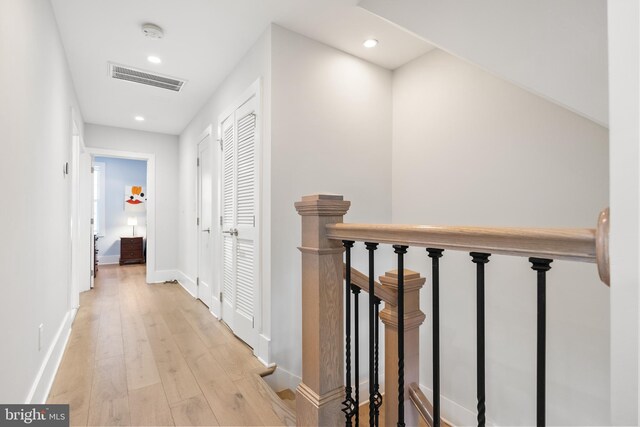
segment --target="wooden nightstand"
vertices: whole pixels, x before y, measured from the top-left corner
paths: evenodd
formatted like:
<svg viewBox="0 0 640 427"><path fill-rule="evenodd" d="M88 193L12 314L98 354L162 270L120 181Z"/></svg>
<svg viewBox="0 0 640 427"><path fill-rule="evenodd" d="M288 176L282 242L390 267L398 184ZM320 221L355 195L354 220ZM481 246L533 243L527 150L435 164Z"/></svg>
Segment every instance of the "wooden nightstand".
<svg viewBox="0 0 640 427"><path fill-rule="evenodd" d="M143 237L121 237L120 259L119 262L120 265L126 264L130 264L145 263L144 248L143 241Z"/></svg>

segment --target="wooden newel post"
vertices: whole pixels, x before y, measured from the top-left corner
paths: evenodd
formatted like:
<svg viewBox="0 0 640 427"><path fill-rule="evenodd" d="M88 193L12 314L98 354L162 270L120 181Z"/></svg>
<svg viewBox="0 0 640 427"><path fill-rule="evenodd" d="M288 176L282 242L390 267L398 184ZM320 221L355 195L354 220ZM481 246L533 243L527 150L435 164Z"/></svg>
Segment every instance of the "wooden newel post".
<svg viewBox="0 0 640 427"><path fill-rule="evenodd" d="M405 268L404 273L404 327L405 333L404 337L405 361L404 381L405 387L405 425L418 425L418 414L414 407L409 401L409 392L408 387L413 383L419 384L419 328L425 319L425 315L420 309L420 291L426 280L418 273ZM397 306L386 303L380 314L380 318L385 326L385 393L384 397L385 419L385 426L395 426L398 418L398 337ZM392 270L379 277L381 285L397 293L398 285L398 277L397 270Z"/></svg>
<svg viewBox="0 0 640 427"><path fill-rule="evenodd" d="M341 195L310 195L305 197L294 205L302 219L302 243L300 249L302 256L302 381L297 389L296 404L296 418L298 426L334 426L345 424L341 408L341 402L344 398L343 309L344 284L343 275L343 247L341 242L326 239L326 224L342 223L351 202L344 201Z"/></svg>

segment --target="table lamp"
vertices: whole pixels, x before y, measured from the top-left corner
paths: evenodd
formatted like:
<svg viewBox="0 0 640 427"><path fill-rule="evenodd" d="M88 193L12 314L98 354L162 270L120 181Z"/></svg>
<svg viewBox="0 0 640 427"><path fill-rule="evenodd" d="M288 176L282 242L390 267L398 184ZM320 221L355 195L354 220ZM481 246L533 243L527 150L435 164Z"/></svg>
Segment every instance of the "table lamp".
<svg viewBox="0 0 640 427"><path fill-rule="evenodd" d="M135 227L137 224L137 217L128 217L127 225L132 226L132 236L135 236Z"/></svg>

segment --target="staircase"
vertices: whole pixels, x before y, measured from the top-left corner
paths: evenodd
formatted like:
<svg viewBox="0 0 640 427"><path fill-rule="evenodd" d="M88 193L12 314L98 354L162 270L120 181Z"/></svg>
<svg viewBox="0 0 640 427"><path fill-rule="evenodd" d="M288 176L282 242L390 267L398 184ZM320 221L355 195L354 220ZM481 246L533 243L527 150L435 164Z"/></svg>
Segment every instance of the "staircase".
<svg viewBox="0 0 640 427"><path fill-rule="evenodd" d="M256 371L251 377L253 381L253 388L262 398L262 399L277 416L284 426L296 426L295 405L295 395L289 390L276 392L265 382L264 377L272 374L278 368L274 366L264 370ZM291 403L293 395L293 404Z"/></svg>
<svg viewBox="0 0 640 427"><path fill-rule="evenodd" d="M333 425L406 425L451 426L441 413L440 368L440 280L439 265L445 251L467 251L476 271L476 284L468 288L476 295L476 366L477 426L486 426L485 357L485 268L492 254L526 257L531 265L527 283L534 285L538 295L533 305L537 307L536 378L535 401L538 426L546 425L546 274L554 260L596 263L602 283L609 284L609 256L608 251L609 217L608 209L601 213L596 229L557 229L454 227L376 224L342 224L351 203L336 195L314 195L304 197L295 206L302 219L302 293L303 375L296 395L297 426ZM425 248L424 257L430 259L432 302L430 317L432 332L432 365L427 367L433 374L433 400L428 399L419 388L420 358L419 329L426 317L420 307L420 290L427 281L420 274L405 268L405 255L409 246ZM363 292L369 294L362 300L369 315L368 327L363 332L369 335L369 397L359 396L360 327L359 322L360 296ZM392 245L398 267L375 280L375 252L382 243ZM356 242L363 242L368 256L368 276L352 268L351 258ZM380 363L384 363L385 396L380 387ZM380 335L384 336L385 360L379 361Z"/></svg>

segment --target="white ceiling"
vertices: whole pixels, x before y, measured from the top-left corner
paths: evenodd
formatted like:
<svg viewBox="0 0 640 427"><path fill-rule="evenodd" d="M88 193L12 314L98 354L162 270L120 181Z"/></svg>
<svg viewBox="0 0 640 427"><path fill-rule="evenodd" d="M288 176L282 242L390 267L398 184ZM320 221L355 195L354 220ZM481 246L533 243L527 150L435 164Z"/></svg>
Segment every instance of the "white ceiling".
<svg viewBox="0 0 640 427"><path fill-rule="evenodd" d="M469 1L415 0L361 0L360 6L412 31L440 48L475 64L506 80L562 106L604 126L608 125L608 71L607 2L600 0L503 0Z"/></svg>
<svg viewBox="0 0 640 427"><path fill-rule="evenodd" d="M393 69L430 50L432 46L394 25L356 6L356 0L51 0L67 55L85 122L173 134L179 134L246 52L272 22L389 69ZM109 79L107 71L108 61L185 79L189 82L180 93ZM140 27L145 22L157 23L166 31L163 40L151 40L142 35ZM372 37L381 41L376 48L366 49L361 45L364 40ZM150 54L162 58L162 64L154 65L145 60ZM136 115L145 116L145 122L133 121Z"/></svg>

